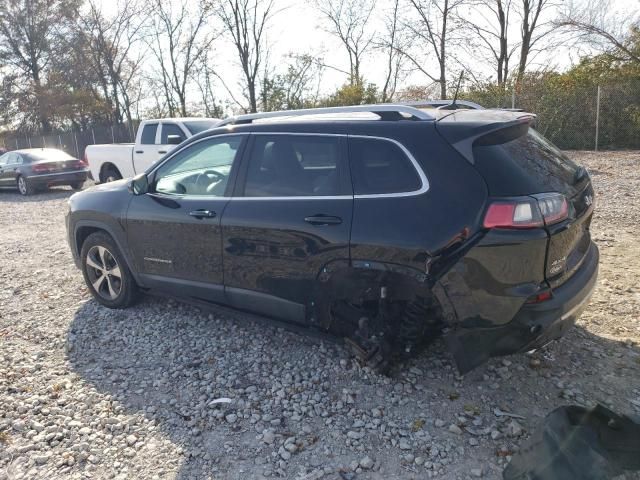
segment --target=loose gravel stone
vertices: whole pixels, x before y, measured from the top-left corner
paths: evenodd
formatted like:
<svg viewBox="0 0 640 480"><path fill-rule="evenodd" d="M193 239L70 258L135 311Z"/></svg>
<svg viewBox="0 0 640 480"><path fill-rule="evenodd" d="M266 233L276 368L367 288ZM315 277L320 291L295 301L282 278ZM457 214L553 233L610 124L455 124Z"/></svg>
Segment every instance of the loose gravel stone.
<svg viewBox="0 0 640 480"><path fill-rule="evenodd" d="M368 456L366 456L360 460L359 464L362 468L368 470L374 467L374 461Z"/></svg>
<svg viewBox="0 0 640 480"><path fill-rule="evenodd" d="M458 426L454 424L452 424L448 427L448 431L455 434L459 435L463 433L462 429Z"/></svg>

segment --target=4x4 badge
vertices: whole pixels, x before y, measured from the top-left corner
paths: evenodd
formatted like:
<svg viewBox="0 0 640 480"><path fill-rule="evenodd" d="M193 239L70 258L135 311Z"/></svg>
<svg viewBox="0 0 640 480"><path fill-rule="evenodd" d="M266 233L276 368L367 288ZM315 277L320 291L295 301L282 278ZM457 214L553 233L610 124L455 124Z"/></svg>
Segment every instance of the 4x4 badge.
<svg viewBox="0 0 640 480"><path fill-rule="evenodd" d="M591 206L593 202L593 198L592 195L586 195L584 199L585 203L587 206Z"/></svg>

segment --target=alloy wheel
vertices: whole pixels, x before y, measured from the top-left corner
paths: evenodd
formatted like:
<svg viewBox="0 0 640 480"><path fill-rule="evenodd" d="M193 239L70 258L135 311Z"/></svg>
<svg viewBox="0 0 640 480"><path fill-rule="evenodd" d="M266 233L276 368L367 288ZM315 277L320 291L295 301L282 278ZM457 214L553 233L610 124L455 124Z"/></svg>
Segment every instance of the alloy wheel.
<svg viewBox="0 0 640 480"><path fill-rule="evenodd" d="M27 191L27 187L26 180L23 178L25 177L19 177L18 180L18 187L19 191L22 195L26 195Z"/></svg>
<svg viewBox="0 0 640 480"><path fill-rule="evenodd" d="M114 300L119 296L122 289L122 273L114 255L106 248L98 245L97 245L90 248L85 259L85 266L89 280L95 291L99 296L107 300Z"/></svg>

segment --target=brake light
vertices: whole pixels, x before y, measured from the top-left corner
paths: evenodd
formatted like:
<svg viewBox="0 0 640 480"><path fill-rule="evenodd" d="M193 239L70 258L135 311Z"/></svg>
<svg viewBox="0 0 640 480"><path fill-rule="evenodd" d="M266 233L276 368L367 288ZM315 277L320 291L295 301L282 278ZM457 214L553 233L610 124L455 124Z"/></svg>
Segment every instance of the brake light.
<svg viewBox="0 0 640 480"><path fill-rule="evenodd" d="M485 215L483 224L485 228L527 229L532 228L537 228L557 223L567 218L568 214L568 202L562 194L556 193L550 193L517 198L496 200L490 204Z"/></svg>
<svg viewBox="0 0 640 480"><path fill-rule="evenodd" d="M87 162L83 159L78 159L80 160L75 160L73 163L73 167L76 168L85 168L88 166Z"/></svg>
<svg viewBox="0 0 640 480"><path fill-rule="evenodd" d="M551 290L546 290L533 296L529 298L529 299L525 302L530 304L535 303L540 303L549 300L553 297L552 292Z"/></svg>
<svg viewBox="0 0 640 480"><path fill-rule="evenodd" d="M34 173L38 173L49 172L50 170L49 166L48 166L45 164L35 164L32 166L32 170Z"/></svg>
<svg viewBox="0 0 640 480"><path fill-rule="evenodd" d="M531 198L524 197L523 199L505 200L496 201L490 204L484 219L484 228L507 228L518 229L535 228L543 226L543 220L535 200Z"/></svg>

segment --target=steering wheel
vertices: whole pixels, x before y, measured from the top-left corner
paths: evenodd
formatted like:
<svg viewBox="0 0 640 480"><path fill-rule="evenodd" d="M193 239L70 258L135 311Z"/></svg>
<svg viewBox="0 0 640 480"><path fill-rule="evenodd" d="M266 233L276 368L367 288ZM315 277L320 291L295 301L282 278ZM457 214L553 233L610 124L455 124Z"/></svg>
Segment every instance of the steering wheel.
<svg viewBox="0 0 640 480"><path fill-rule="evenodd" d="M226 176L214 170L206 170L198 175L195 182L196 188L201 191L206 191L209 186L213 183L217 183L225 179Z"/></svg>

